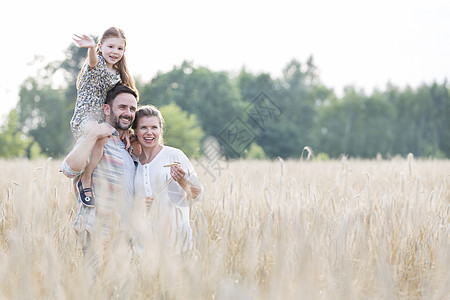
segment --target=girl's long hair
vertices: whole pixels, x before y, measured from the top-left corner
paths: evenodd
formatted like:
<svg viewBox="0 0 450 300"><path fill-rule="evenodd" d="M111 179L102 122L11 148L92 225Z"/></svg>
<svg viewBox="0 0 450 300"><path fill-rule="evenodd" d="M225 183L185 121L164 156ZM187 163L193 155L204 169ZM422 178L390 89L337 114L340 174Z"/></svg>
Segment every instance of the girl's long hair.
<svg viewBox="0 0 450 300"><path fill-rule="evenodd" d="M123 84L128 86L137 92L133 78L131 76L126 63L125 53L124 52L122 59L115 64L114 63L114 68L118 70ZM123 39L126 47L126 38L123 30L116 27L109 27L103 34L98 44L102 44L106 39L114 37ZM85 63L82 68L78 76L76 86L78 90L80 79L86 65ZM96 54L101 55L100 49L97 45ZM86 62L87 62L88 58L87 57Z"/></svg>

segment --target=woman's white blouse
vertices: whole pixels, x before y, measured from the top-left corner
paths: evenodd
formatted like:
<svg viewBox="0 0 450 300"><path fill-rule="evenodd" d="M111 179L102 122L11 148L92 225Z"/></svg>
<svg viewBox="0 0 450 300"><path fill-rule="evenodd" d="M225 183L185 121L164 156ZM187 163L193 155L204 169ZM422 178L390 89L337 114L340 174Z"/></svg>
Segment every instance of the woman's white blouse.
<svg viewBox="0 0 450 300"><path fill-rule="evenodd" d="M195 201L201 199L203 188L193 167L189 160L181 150L167 146L163 146L163 148L151 162L143 165L139 161L137 168L135 178L135 200L143 203L145 197L154 197L147 219L152 230L157 236L161 236L162 231L167 233L168 247L174 247L175 252L184 251L192 247L192 231L189 220L189 206ZM180 162L183 169L185 170L187 179L190 184L200 188L202 191L198 197L194 199L190 199L187 194L178 183L171 179L170 168L164 166L175 162Z"/></svg>

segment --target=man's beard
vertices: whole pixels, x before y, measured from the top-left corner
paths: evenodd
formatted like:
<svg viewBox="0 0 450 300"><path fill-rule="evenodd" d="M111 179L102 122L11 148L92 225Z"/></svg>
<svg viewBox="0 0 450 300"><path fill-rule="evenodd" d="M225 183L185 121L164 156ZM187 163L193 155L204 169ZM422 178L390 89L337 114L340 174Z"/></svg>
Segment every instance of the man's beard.
<svg viewBox="0 0 450 300"><path fill-rule="evenodd" d="M131 116L127 117L122 117L125 118L129 118L127 119L131 122L130 123L129 125L125 125L120 123L120 117L117 116L111 111L110 119L111 123L112 126L118 130L128 130L131 126L132 122L132 118Z"/></svg>

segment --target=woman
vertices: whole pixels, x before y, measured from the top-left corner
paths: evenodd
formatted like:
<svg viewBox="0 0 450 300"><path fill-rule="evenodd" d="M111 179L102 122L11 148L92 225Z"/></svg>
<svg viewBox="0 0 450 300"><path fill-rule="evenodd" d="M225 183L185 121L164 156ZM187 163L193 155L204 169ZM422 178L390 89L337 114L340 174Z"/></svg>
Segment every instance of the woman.
<svg viewBox="0 0 450 300"><path fill-rule="evenodd" d="M146 238L155 238L164 251L169 246L176 254L192 248L192 231L189 221L189 206L195 201L199 200L202 196L203 188L191 163L184 153L178 149L164 145L162 140L164 120L160 112L156 107L150 105L139 108L136 112L135 119L132 127L141 147L141 152L138 159L135 181L135 197L140 203L144 202L147 210L148 221L151 229Z"/></svg>

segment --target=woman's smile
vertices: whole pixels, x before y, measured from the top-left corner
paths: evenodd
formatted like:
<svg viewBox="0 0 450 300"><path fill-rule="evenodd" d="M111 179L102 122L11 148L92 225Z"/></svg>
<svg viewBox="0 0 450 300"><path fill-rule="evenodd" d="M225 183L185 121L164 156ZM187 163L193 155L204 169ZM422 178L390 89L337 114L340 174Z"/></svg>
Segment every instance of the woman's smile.
<svg viewBox="0 0 450 300"><path fill-rule="evenodd" d="M159 144L159 139L161 135L161 131L160 122L158 118L154 116L147 116L140 118L140 119L136 129L136 134L138 139L141 143L143 147L153 147Z"/></svg>

